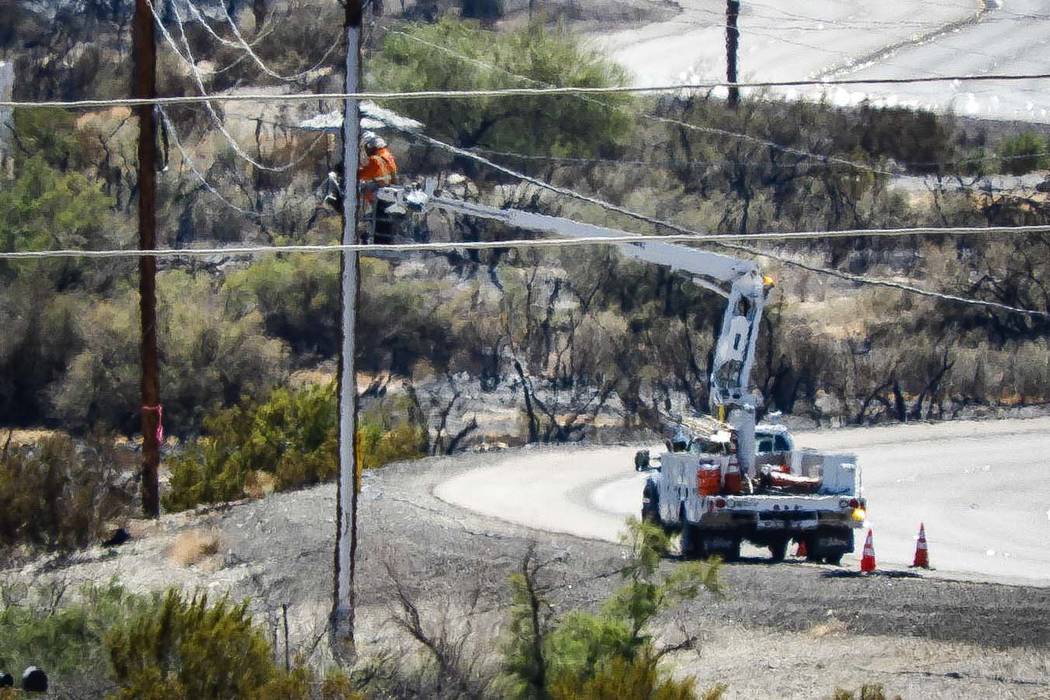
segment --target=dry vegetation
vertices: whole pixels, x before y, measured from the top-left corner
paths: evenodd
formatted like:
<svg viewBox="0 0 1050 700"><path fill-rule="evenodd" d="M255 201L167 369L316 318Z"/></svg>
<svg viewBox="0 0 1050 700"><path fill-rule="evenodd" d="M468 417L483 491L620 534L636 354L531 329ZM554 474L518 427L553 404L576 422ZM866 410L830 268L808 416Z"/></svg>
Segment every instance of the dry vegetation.
<svg viewBox="0 0 1050 700"><path fill-rule="evenodd" d="M220 545L220 540L217 533L198 530L188 530L178 534L171 546L168 556L172 561L180 566L187 567L199 564L219 551Z"/></svg>
<svg viewBox="0 0 1050 700"><path fill-rule="evenodd" d="M484 442L558 442L655 428L659 412L706 411L708 361L723 302L675 274L625 261L609 249L550 252L495 250L401 259L364 259L359 335L362 405L369 412L360 437L371 465L417 455L450 453ZM810 230L916 225L1042 224L1048 207L1041 199L967 189L984 172L1042 167L1038 136L993 141L946 118L902 110L749 100L734 112L704 94L673 98L523 98L508 112L498 100L414 102L392 106L424 121L435 137L506 154L497 157L533 175L699 229L723 232ZM330 403L313 401L314 431L292 430L289 423L317 378L331 377L338 341L338 263L333 257L287 255L247 262L220 259L166 263L158 279L165 428L174 435L168 507L252 496L327 479L332 472ZM1048 402L1047 319L964 305L854 284L764 259L777 283L763 325L754 380L769 409L826 424L950 418ZM132 262L0 264L0 423L63 428L78 439L97 429L133 434L138 428L137 321ZM180 140L212 187L248 215L222 204L169 146L161 193L160 226L164 245L331 242L338 238L339 218L319 203L315 188L338 159L337 143L292 128L313 107L227 109L227 126L257 159L276 164L311 154L280 173L245 165L197 108L169 110ZM16 112L13 133L16 177L0 193L0 243L4 248L125 246L134 238L134 121L121 109L79 115L43 110ZM372 32L367 80L384 89L515 87L523 80L580 85L621 84L624 72L583 47L562 25L486 26L430 16L419 3L405 5L404 33ZM848 272L910 281L931 289L1046 312L1050 298L1050 239L1043 234L1020 238L837 239L766 248L782 256ZM21 0L3 0L11 21L0 40L23 74L41 78L15 84L19 98L122 94L127 8L86 0L58 4L57 16ZM466 173L470 180L456 191L469 198L647 232L635 221L499 177L470 160L393 139L407 177ZM246 34L269 26L257 50L273 67L290 72L318 56L318 41L338 25L337 8L301 0L281 9L263 1L233 5ZM497 240L522 234L494 225L433 215L405 227L418 237ZM886 175L825 160L824 155L941 179L930 200L910 201ZM238 57L192 22L186 27L193 52L223 65ZM215 90L266 83L249 60L208 79ZM165 50L160 73L165 93L192 92L186 66ZM321 90L338 87L335 56L301 86ZM725 136L723 132L745 132L795 150ZM528 11L494 5L460 12ZM650 119L653 113L703 130Z"/></svg>

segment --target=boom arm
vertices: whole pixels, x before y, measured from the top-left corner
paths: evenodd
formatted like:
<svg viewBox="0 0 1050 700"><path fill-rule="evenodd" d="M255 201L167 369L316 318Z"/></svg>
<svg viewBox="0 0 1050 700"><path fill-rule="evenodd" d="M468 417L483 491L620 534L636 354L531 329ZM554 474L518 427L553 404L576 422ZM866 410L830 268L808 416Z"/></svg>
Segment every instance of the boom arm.
<svg viewBox="0 0 1050 700"><path fill-rule="evenodd" d="M755 263L700 249L656 241L651 243L632 243L619 246L621 253L628 257L685 272L696 283L728 299L715 351L710 381L710 404L712 413L722 420L727 419L726 410L731 409L728 419L737 430L741 464L749 471L752 467L754 450L755 401L748 388L766 290L765 281ZM631 235L625 231L578 222L570 219L511 209L502 209L398 187L379 189L378 198L394 204L397 209L439 210L498 221L510 226L574 238L598 238Z"/></svg>

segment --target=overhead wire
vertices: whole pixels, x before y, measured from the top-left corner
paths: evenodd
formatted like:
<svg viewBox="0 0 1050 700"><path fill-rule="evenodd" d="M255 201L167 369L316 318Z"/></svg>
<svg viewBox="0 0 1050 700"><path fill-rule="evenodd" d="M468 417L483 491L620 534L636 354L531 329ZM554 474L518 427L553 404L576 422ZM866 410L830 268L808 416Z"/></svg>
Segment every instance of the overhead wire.
<svg viewBox="0 0 1050 700"><path fill-rule="evenodd" d="M780 144L770 140L739 132L695 124L672 118L650 113L630 110L620 105L612 105L589 96L580 96L579 99L595 103L603 107L638 116L662 123L678 126L689 130L743 140L761 145L783 152L827 163L835 163L880 174L892 176L897 174L886 170L877 169L870 165L834 156L820 154ZM551 84L518 74L501 67L459 53L450 49L399 30L394 30L389 33L396 34L482 67L501 72L509 76L531 84L552 87Z"/></svg>
<svg viewBox="0 0 1050 700"><path fill-rule="evenodd" d="M230 40L220 35L210 24L204 16L202 11L190 0L184 0L197 23L204 27L205 31L221 44L229 48L242 49L242 43ZM270 15L266 20L263 27L258 28L255 38L248 45L253 47L261 42L267 36L274 31L274 27L267 26L272 22L273 16L272 11Z"/></svg>
<svg viewBox="0 0 1050 700"><path fill-rule="evenodd" d="M220 2L220 6L225 17L234 34L238 39L241 49L247 53L264 73L278 80L285 82L298 82L316 71L327 62L332 53L343 43L343 33L338 33L336 39L324 52L318 61L311 67L291 75L282 75L273 70L261 59L248 42L244 38L237 26L236 22L230 14L224 3ZM196 11L196 7L192 0L186 0L190 7Z"/></svg>
<svg viewBox="0 0 1050 700"><path fill-rule="evenodd" d="M716 243L720 246L775 259L787 264L821 274L828 274L860 284L879 286L942 300L978 306L1036 317L1050 318L1050 313L935 291L891 280L867 277L816 266L745 246L731 244L724 241L795 240L866 236L910 236L927 234L950 235L1001 233L1021 234L1050 233L1050 225L1021 227L988 227L927 228L757 234L720 234L622 235L570 238L521 239L498 241L463 241L385 244L266 245L207 248L151 249L114 249L106 250L70 249L31 251L0 251L0 260L19 261L64 258L93 259L118 258L172 258L226 256L251 256L262 254L353 252L362 253L422 252L516 248L559 248L598 245L619 245L661 242L696 243Z"/></svg>
<svg viewBox="0 0 1050 700"><path fill-rule="evenodd" d="M236 42L221 36L207 21L202 11L193 0L183 0L196 21L202 26L211 37L223 45L241 51L242 55L227 67L219 71L207 71L212 74L222 72L250 57L264 73L283 82L297 82L315 72L326 63L331 55L344 41L341 33L337 34L335 41L329 46L314 65L295 74L283 75L276 72L260 58L253 48L275 29L269 28L261 29L255 38L250 42L243 36L225 5L220 3L221 10L237 38ZM164 29L162 20L153 12L164 33ZM268 21L272 20L272 14Z"/></svg>
<svg viewBox="0 0 1050 700"><path fill-rule="evenodd" d="M419 133L412 135L436 146L478 161L516 178L562 195L593 204L655 226L667 228L678 232L670 235L629 235L601 237L526 239L500 241L440 242L402 244L351 244L260 246L237 246L224 248L129 250L87 250L0 251L0 260L32 260L54 258L177 257L183 256L250 255L262 253L380 252L417 252L457 249L539 248L570 247L585 245L616 245L662 241L669 242L708 243L721 247L775 260L787 265L865 285L879 286L937 299L1037 317L1050 317L1050 313L945 293L891 280L869 277L808 264L785 256L728 241L781 241L888 236L998 234L1028 234L1050 233L1050 225L1015 227L923 227L900 229L865 229L833 231L744 234L705 234L546 182L512 170L468 151Z"/></svg>
<svg viewBox="0 0 1050 700"><path fill-rule="evenodd" d="M207 191L226 206L244 215L254 218L262 218L259 213L236 205L222 194L218 190L197 167L194 160L183 145L177 130L163 107L159 107L158 111L169 132L182 160Z"/></svg>
<svg viewBox="0 0 1050 700"><path fill-rule="evenodd" d="M0 101L0 107L17 109L48 108L75 109L92 109L125 106L200 104L210 102L300 102L360 100L385 100L404 101L434 99L472 99L490 97L535 97L614 94L672 94L732 87L746 89L785 87L912 84L954 82L1008 82L1042 80L1050 79L1050 73L1012 73L1006 74L950 75L894 78L890 77L778 80L768 81L743 81L734 83L723 81L700 81L647 86L574 86L543 88L507 88L460 90L378 91L318 93L228 93L142 98L121 98L35 101L7 100Z"/></svg>
<svg viewBox="0 0 1050 700"><path fill-rule="evenodd" d="M256 168L265 171L279 173L285 172L295 167L304 161L310 154L314 146L321 140L322 136L317 137L295 158L281 165L273 165L265 164L254 158L244 150L236 139L227 129L222 119L215 110L210 101L205 100L203 104L208 112L220 133L236 154ZM190 44L186 35L183 19L177 5L173 4L172 8L186 54L185 58L198 89L203 96L208 94L201 75L197 68ZM162 33L177 53L182 56L169 34L165 31ZM154 18L160 23L160 19L154 9ZM147 4L152 8L152 0L146 0Z"/></svg>
<svg viewBox="0 0 1050 700"><path fill-rule="evenodd" d="M393 92L383 93L341 93L300 95L208 95L196 66L177 7L173 7L191 68L201 93L199 98L164 98L117 100L87 100L60 102L0 102L0 107L81 106L111 106L122 103L127 106L204 103L222 133L240 155L257 167L279 171L295 164L276 169L259 163L242 151L214 112L210 100L235 101L275 101L339 99L420 99L433 97L454 98L537 95L583 95L629 93L649 93L721 87L729 83L698 83L648 87L602 87L508 88L493 90ZM514 171L477 154L416 133L435 146L472 159L529 183L656 226L678 231L684 238L695 242L705 240L727 248L777 260L782 263L864 284L895 288L904 291L945 300L1036 316L1050 316L1044 312L948 294L893 281L867 277L811 265L748 246L728 244L727 240L748 240L749 234L711 236L592 197ZM605 244L617 242L611 237L593 241L579 239L510 241L346 246L262 246L218 249L138 250L92 251L85 250L0 252L0 259L35 259L51 257L125 257L230 254L285 251L356 250L362 252L373 250L417 250L484 247L546 247L556 245ZM1050 78L1050 74L1007 74L1003 75L946 76L909 78L844 79L734 83L736 87L778 87L810 85L891 84L954 81L1029 80ZM661 238L654 236L624 236L620 242L642 242ZM825 237L858 236L860 232L813 232ZM1050 227L1025 227L1030 232L1048 232ZM898 235L917 235L919 229L911 229ZM949 235L954 229L945 228L935 232ZM869 235L891 235L873 230Z"/></svg>
<svg viewBox="0 0 1050 700"><path fill-rule="evenodd" d="M247 56L246 54L239 57L226 66L220 69L196 66L179 48L174 39L170 34L161 17L151 0L145 1L162 36L168 44L170 49L175 53L178 58L192 70L198 71L210 75L217 75L230 70L244 60Z"/></svg>
<svg viewBox="0 0 1050 700"><path fill-rule="evenodd" d="M513 170L472 152L440 141L424 134L412 133L409 135L424 140L439 148L470 158L520 180L561 195L589 203L651 225L668 229L691 238L695 243L700 237L709 236L705 241L720 247L774 260L787 265L861 284L896 289L910 293L942 300L973 305L1032 316L1050 317L1050 313L1016 307L991 301L972 299L886 279L869 277L804 263L785 256L749 246L724 242L728 240L751 240L742 237L750 234L704 234L672 222L642 214L604 200L561 187ZM984 230L991 227L948 227L939 229L924 229L929 232L936 230L943 233ZM829 238L846 237L863 237L862 230L855 230L848 232L824 232ZM890 234L888 229L876 235L916 235L920 229L898 229L896 234ZM1025 227L1028 233L1043 233L1050 230L1050 226ZM776 236L768 234L764 240L774 240ZM1012 227L1000 227L999 232ZM795 239L801 239L803 235L796 235ZM793 234L776 234L790 236Z"/></svg>
<svg viewBox="0 0 1050 700"><path fill-rule="evenodd" d="M695 124L681 120L631 109L632 114L655 121L699 132L747 141L778 151L821 162L839 164L874 174L896 177L903 173L880 168L861 162L784 145L771 140L739 132ZM535 85L551 86L550 84L516 73L505 68L469 56L401 30L392 30L387 33L398 35L477 66L505 74L510 77ZM651 165L643 161L600 159L562 158L488 151L490 154L507 156L525 160L547 160L561 162ZM945 162L903 162L899 164L904 168L946 166L989 160L1008 161L1041 155L1028 154L1020 156L990 156L969 158ZM580 99L625 113L630 111L621 105L612 105L592 97L581 95ZM1003 196L1012 197L1028 201L1030 197L1002 191ZM696 161L697 165L714 165L714 162ZM979 189L983 192L989 189L961 186L965 190ZM473 148L468 150L484 153L487 149ZM750 167L766 167L759 164L746 164ZM730 162L727 157L718 162Z"/></svg>
<svg viewBox="0 0 1050 700"><path fill-rule="evenodd" d="M831 240L845 238L994 235L1019 236L1050 234L1050 224L1042 225L981 227L977 226L947 227L923 227L745 233L713 233L637 234L627 233L605 236L559 237L516 239L489 241L440 241L381 244L295 244L176 249L51 249L24 251L0 251L0 260L30 260L56 258L172 257L197 257L221 254L234 255L249 255L261 253L358 251L363 252L413 252L454 249L475 250L517 247L524 248L554 248L599 245L622 245L657 242L698 244L736 242L788 242L806 240Z"/></svg>
<svg viewBox="0 0 1050 700"><path fill-rule="evenodd" d="M679 166L703 166L714 167L731 162L726 158L708 160L702 159L667 162L662 163L650 160L623 158L580 157L533 154L476 147L472 147L466 150L485 155L497 156L519 160L578 165L603 165L620 166L625 165L663 168L666 169ZM1027 154L1010 156L988 155L961 158L950 161L909 161L898 164L908 167L925 167L952 166L991 161L1009 162L1050 156L1050 151L1038 151ZM921 173L912 175L905 172L895 172L891 174L896 178L908 177L926 179L933 177L952 177L955 173ZM767 169L771 167L766 163L741 163L734 166L758 169ZM976 185L961 185L961 189L986 191L987 187Z"/></svg>

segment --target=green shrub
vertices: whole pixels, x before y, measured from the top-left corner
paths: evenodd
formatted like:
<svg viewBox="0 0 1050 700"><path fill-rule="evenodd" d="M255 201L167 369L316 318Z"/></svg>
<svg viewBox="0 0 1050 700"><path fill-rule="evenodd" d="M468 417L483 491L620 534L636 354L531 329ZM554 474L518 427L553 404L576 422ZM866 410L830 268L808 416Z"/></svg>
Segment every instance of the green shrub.
<svg viewBox="0 0 1050 700"><path fill-rule="evenodd" d="M534 580L538 568L526 561L521 573L512 576L513 606L503 651L509 694L515 697L590 698L697 698L694 683L673 681L658 667L659 654L645 628L656 615L682 601L696 597L704 589L717 594L721 589L718 580L719 563L693 562L675 567L671 574L659 575L657 570L669 547L668 536L659 528L631 519L622 541L629 551L622 575L626 583L595 613L574 609L559 620L550 622L549 606ZM724 687L711 690L705 697L718 698Z"/></svg>
<svg viewBox="0 0 1050 700"><path fill-rule="evenodd" d="M1030 132L1025 132L1015 137L1004 139L999 146L998 152L1001 162L1001 168L1002 172L1014 175L1023 175L1032 171L1047 167L1048 159L1047 153L1048 147L1047 141L1037 134Z"/></svg>
<svg viewBox="0 0 1050 700"><path fill-rule="evenodd" d="M337 443L337 405L334 385L309 385L296 389L277 388L264 403L247 400L232 408L222 410L204 419L205 434L183 454L169 461L171 480L162 501L167 510L183 510L199 504L234 500L245 497L258 483L261 472L279 491L320 483L335 477L338 470ZM359 415L358 450L362 469L375 468L391 462L425 455L425 429L403 413L401 405L380 405Z"/></svg>
<svg viewBox="0 0 1050 700"><path fill-rule="evenodd" d="M225 288L246 306L255 304L262 315L267 333L285 340L297 354L330 357L337 355L339 339L339 263L336 257L301 255L291 255L286 257L265 259L231 275L225 282Z"/></svg>
<svg viewBox="0 0 1050 700"><path fill-rule="evenodd" d="M0 669L19 669L31 664L40 666L53 676L61 678L77 676L98 679L106 677L107 659L103 641L108 629L142 607L146 600L128 593L114 582L104 585L88 584L81 588L75 598L61 585L55 583L29 588L9 585L3 589L0 598L0 629L5 630L0 637Z"/></svg>
<svg viewBox="0 0 1050 700"><path fill-rule="evenodd" d="M648 651L634 658L616 656L602 665L582 684L573 683L564 677L556 679L549 695L552 700L693 700L699 698L694 677L677 680L669 677L658 668L657 660ZM725 686L718 686L713 690L703 695L704 700L719 700Z"/></svg>
<svg viewBox="0 0 1050 700"><path fill-rule="evenodd" d="M300 665L287 672L275 666L272 649L261 629L254 626L247 609L247 601L235 605L225 597L210 605L205 594L196 594L188 598L176 590L169 590L151 606L133 615L110 631L105 642L118 692L111 696L119 700L175 698L212 699L241 698L309 698L312 674Z"/></svg>
<svg viewBox="0 0 1050 700"><path fill-rule="evenodd" d="M563 86L598 87L628 84L626 71L586 45L564 27L546 27L539 24L508 31L488 31L471 22L446 19L436 24L411 23L384 37L382 51L372 60L370 82L390 90L519 88L532 86L532 81ZM476 146L542 155L590 156L624 143L630 135L630 117L618 109L633 102L627 95L603 95L600 100L580 100L572 97L535 99L527 97L516 99L512 110L501 99L481 98L467 105L455 100L418 101L398 108L465 148ZM464 0L464 12L490 16L501 4L495 0ZM427 44L442 46L457 55L435 50Z"/></svg>
<svg viewBox="0 0 1050 700"><path fill-rule="evenodd" d="M881 684L863 684L857 693L840 688L835 691L833 695L833 700L887 700L887 696ZM896 696L895 700L900 700L900 696Z"/></svg>
<svg viewBox="0 0 1050 700"><path fill-rule="evenodd" d="M198 430L204 415L238 400L242 396L263 396L285 375L286 348L282 342L265 336L261 317L256 311L232 309L226 292L216 289L209 275L171 271L158 274L158 344L161 355L160 380L165 426L169 433L182 434ZM127 288L112 300L97 302L82 318L79 326L84 348L72 358L64 377L51 388L55 412L70 429L88 429L98 424L134 434L140 428L138 291Z"/></svg>
<svg viewBox="0 0 1050 700"><path fill-rule="evenodd" d="M401 398L381 402L360 414L357 441L362 470L376 468L392 462L422 457L427 454L427 428L420 424L407 399Z"/></svg>
<svg viewBox="0 0 1050 700"><path fill-rule="evenodd" d="M23 544L53 550L73 549L97 542L110 520L126 513L132 500L130 493L120 486L119 459L112 447L97 438L79 448L69 437L58 436L44 439L39 445L14 447L8 444L0 449L0 548Z"/></svg>
<svg viewBox="0 0 1050 700"><path fill-rule="evenodd" d="M171 479L168 492L164 496L164 506L169 510L181 510L203 503L233 500L244 497L246 484L255 472L265 472L273 477L277 489L285 489L316 483L334 477L337 471L336 445L337 417L334 385L321 386L310 385L300 389L277 388L264 403L248 400L229 409L221 410L204 419L205 434L183 455L170 461Z"/></svg>
<svg viewBox="0 0 1050 700"><path fill-rule="evenodd" d="M51 685L64 697L95 697L194 700L237 698L257 700L298 700L319 697L323 700L360 700L347 675L337 672L319 680L312 669L297 659L288 671L275 665L273 651L262 629L252 624L246 601L235 605L225 598L209 605L206 595L185 596L175 589L151 597L131 594L114 582L104 585L85 585L73 596L61 583L32 587L8 585L0 589L0 669L19 669L31 664L44 668L51 678ZM10 697L23 697L17 690Z"/></svg>

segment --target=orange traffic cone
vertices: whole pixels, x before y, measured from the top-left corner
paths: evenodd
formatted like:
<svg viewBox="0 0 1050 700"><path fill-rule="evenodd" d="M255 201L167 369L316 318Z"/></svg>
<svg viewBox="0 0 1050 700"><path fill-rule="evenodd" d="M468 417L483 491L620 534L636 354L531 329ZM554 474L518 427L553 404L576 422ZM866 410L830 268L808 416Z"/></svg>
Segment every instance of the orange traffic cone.
<svg viewBox="0 0 1050 700"><path fill-rule="evenodd" d="M803 557L803 558L808 556L808 551L805 538L799 541L796 553L795 554L796 557Z"/></svg>
<svg viewBox="0 0 1050 700"><path fill-rule="evenodd" d="M913 566L922 568L929 569L928 550L924 526L921 522L916 548Z"/></svg>
<svg viewBox="0 0 1050 700"><path fill-rule="evenodd" d="M876 563L873 545L873 537L872 530L869 529L863 550L860 566L861 573L869 573L875 571L876 567Z"/></svg>

